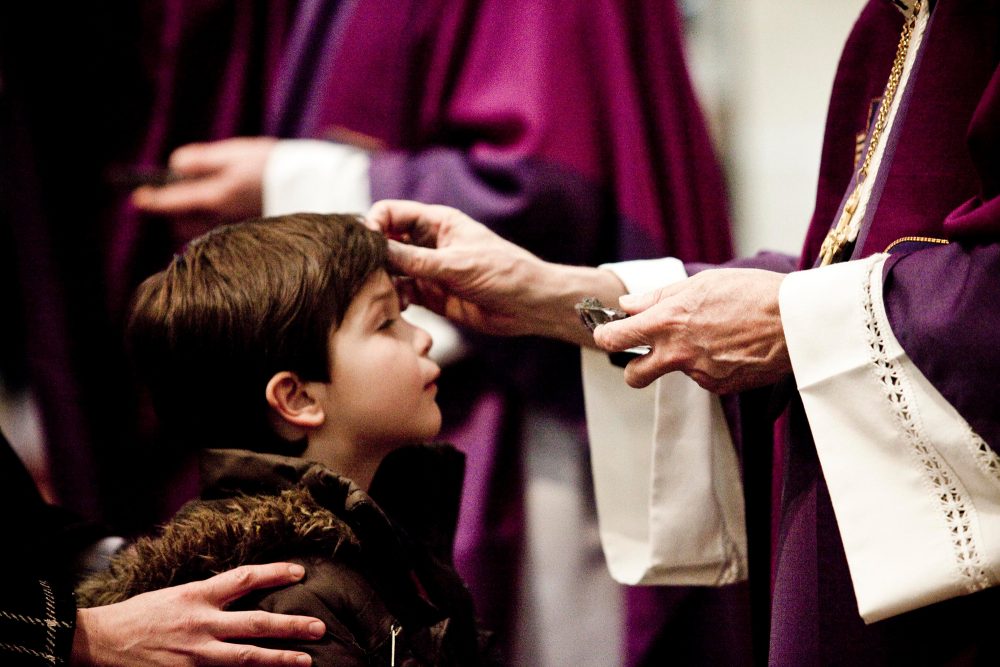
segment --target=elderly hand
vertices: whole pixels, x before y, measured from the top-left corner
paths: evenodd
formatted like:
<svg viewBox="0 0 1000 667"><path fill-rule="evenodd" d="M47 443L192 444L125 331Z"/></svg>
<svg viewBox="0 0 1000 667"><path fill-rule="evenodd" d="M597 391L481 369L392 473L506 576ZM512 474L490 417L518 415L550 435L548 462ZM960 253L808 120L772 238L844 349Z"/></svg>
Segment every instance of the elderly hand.
<svg viewBox="0 0 1000 667"><path fill-rule="evenodd" d="M271 137L232 138L209 143L188 144L175 150L169 158L169 169L181 179L162 186L144 186L135 190L131 199L136 207L146 212L174 217L196 217L217 223L235 221L260 215L262 210L262 184L265 165L277 140Z"/></svg>
<svg viewBox="0 0 1000 667"><path fill-rule="evenodd" d="M242 643L228 643L223 640L253 638L318 640L326 631L322 622L315 618L275 614L262 611L221 611L226 605L254 590L293 583L305 576L301 565L277 564L243 566L206 580L145 593L116 604L79 610L71 663L75 665L247 665L304 667L311 664L311 657L301 652L265 649Z"/></svg>
<svg viewBox="0 0 1000 667"><path fill-rule="evenodd" d="M594 335L597 346L611 352L639 345L651 345L650 353L630 362L625 371L626 382L632 387L644 387L666 373L677 370L684 372L704 388L715 393L728 393L773 383L791 371L778 305L778 292L784 274L751 269L718 269L705 271L683 281L644 294L621 297L620 306L633 317L598 327Z"/></svg>
<svg viewBox="0 0 1000 667"><path fill-rule="evenodd" d="M390 239L390 259L396 269L414 278L412 300L458 323L487 333L505 335L544 335L579 344L593 344L589 331L579 322L573 305L584 296L596 296L611 303L625 291L619 280L609 272L593 268L565 266L546 262L520 247L503 239L456 209L413 202L388 200L376 203L368 213L367 225L386 233Z"/></svg>

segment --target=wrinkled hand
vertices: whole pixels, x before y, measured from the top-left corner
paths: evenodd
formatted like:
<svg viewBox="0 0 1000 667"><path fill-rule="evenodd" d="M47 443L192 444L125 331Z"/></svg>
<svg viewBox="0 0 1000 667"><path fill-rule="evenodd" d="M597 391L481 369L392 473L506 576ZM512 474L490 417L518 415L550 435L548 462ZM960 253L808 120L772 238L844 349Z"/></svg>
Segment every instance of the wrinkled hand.
<svg viewBox="0 0 1000 667"><path fill-rule="evenodd" d="M775 382L791 370L778 305L778 291L784 274L751 269L718 269L701 272L690 278L648 293L621 297L620 304L632 317L598 327L594 335L597 346L611 352L639 345L651 345L650 353L629 363L625 371L626 382L632 387L644 387L666 373L677 370L684 372L705 389L720 394L743 390Z"/></svg>
<svg viewBox="0 0 1000 667"><path fill-rule="evenodd" d="M221 611L226 605L254 590L292 583L301 579L305 573L300 565L276 564L243 566L203 581L186 584L142 594L113 605L79 610L71 662L75 665L255 665L267 666L290 665L301 667L311 664L311 658L302 652L264 649L249 645L226 643L226 639L264 638L314 640L321 638L325 630L321 621L308 617L274 614L258 610L233 612Z"/></svg>
<svg viewBox="0 0 1000 667"><path fill-rule="evenodd" d="M590 341L590 334L577 319L573 306L583 289L614 298L623 292L621 285L610 273L589 268L569 267L545 262L522 248L505 240L456 209L405 201L388 200L376 203L368 213L367 223L371 228L383 231L390 239L390 260L395 269L415 279L411 286L410 299L460 324L487 333L503 335L545 335L575 342ZM614 286L610 289L605 286L609 281Z"/></svg>
<svg viewBox="0 0 1000 667"><path fill-rule="evenodd" d="M182 179L162 186L143 186L134 191L132 200L136 207L146 212L175 217L196 217L218 223L236 221L260 215L262 210L262 182L266 162L277 140L270 137L253 137L228 139L209 143L188 144L175 150L169 158L169 169Z"/></svg>

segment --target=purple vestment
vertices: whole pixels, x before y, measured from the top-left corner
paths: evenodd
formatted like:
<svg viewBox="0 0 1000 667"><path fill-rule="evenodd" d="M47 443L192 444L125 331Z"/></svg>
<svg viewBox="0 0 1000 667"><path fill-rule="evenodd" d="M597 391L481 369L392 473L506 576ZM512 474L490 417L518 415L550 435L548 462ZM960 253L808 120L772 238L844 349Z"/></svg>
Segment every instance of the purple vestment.
<svg viewBox="0 0 1000 667"><path fill-rule="evenodd" d="M1000 319L995 297L1000 257L1000 207L996 206L997 185L1000 37L1000 1L938 0L895 127L887 139L886 162L880 171L854 253L855 259L885 250L892 242L904 237L950 238L952 243L895 255L886 264L883 296L894 333L914 363L994 450L1000 447L1000 425L992 398L1000 372L1000 348L995 341ZM771 665L852 664L997 664L999 654L990 634L1000 603L996 588L933 605L866 626L859 617L838 526L801 404L793 398L787 425L791 436L784 446L781 522L775 564L770 653ZM881 95L890 68L903 17L888 1L872 0L865 8L845 48L833 90L815 212L799 266L810 266L854 176L856 135L865 133L874 101ZM764 576L760 561L750 578ZM767 470L748 470L746 475L767 475Z"/></svg>
<svg viewBox="0 0 1000 667"><path fill-rule="evenodd" d="M164 0L156 2L61 6L7 2L0 17L0 142L4 151L0 176L0 236L6 269L0 295L12 329L23 328L23 347L5 352L24 359L20 374L6 363L0 373L32 389L40 407L55 492L62 504L123 531L143 529L172 511L176 503L164 498L173 453L154 446L139 423L141 415L122 344L122 318L130 291L146 275L161 268L176 249L180 235L162 221L137 216L121 204L129 192L128 166L163 166L171 148L188 141L260 132L268 79L293 3L276 1Z"/></svg>

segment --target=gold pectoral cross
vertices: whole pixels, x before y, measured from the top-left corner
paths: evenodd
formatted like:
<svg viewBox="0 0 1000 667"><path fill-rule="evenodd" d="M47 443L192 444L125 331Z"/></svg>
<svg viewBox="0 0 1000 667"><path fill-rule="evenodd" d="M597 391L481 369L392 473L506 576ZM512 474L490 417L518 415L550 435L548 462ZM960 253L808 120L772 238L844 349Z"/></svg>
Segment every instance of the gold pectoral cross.
<svg viewBox="0 0 1000 667"><path fill-rule="evenodd" d="M855 187L845 204L841 215L835 227L830 230L824 240L820 250L820 266L828 265L837 259L851 240L851 221L857 209L860 199L861 183L859 182Z"/></svg>

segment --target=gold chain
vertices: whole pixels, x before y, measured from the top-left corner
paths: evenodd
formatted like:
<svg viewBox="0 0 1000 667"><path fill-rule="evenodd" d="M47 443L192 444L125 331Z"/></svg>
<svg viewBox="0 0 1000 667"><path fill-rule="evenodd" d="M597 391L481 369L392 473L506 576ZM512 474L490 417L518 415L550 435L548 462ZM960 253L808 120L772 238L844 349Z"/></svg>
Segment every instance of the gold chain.
<svg viewBox="0 0 1000 667"><path fill-rule="evenodd" d="M836 226L830 230L823 242L820 252L820 265L825 266L836 260L849 242L850 224L860 200L862 185L867 177L871 162L881 139L903 72L912 34L922 5L922 0L916 0L913 6L912 14L904 23L888 80L879 107L875 123L863 162L856 174L854 187L845 205L841 216Z"/></svg>

